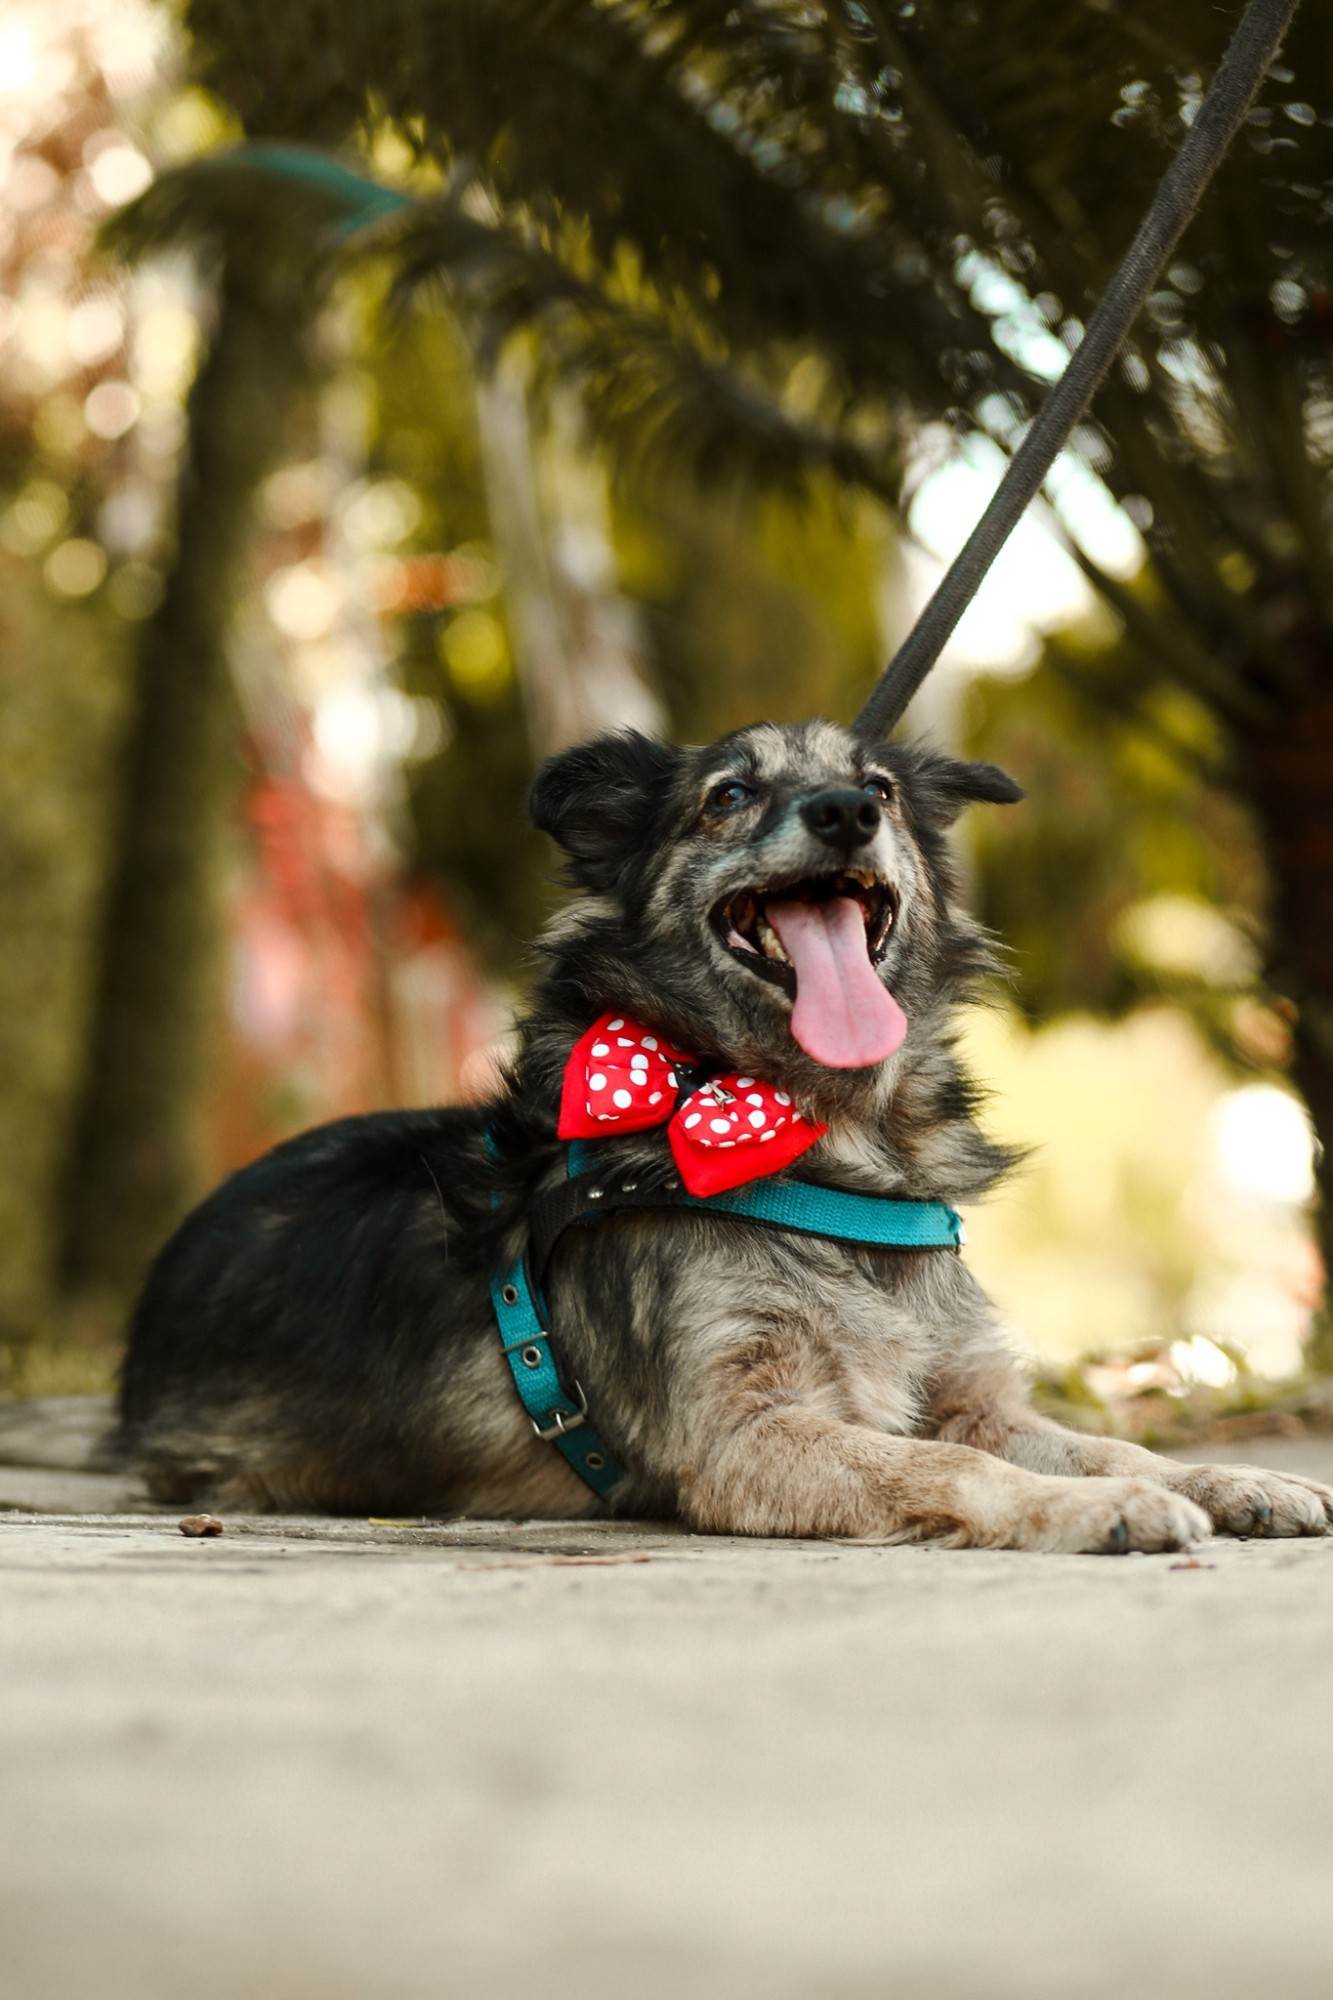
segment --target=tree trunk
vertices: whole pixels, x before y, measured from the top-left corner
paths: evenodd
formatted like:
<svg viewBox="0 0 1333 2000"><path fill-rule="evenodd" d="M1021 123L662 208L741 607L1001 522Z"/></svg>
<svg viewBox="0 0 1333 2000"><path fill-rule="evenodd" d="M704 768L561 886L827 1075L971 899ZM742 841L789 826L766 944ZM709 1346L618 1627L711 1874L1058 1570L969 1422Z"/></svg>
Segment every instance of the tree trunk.
<svg viewBox="0 0 1333 2000"><path fill-rule="evenodd" d="M60 1253L61 1180L73 1103L78 1093L88 1012L94 922L107 853L108 790L125 700L122 648L112 620L93 606L53 607L39 580L6 573L0 628L0 1088L0 1393L23 1386L24 1356L49 1325L53 1266Z"/></svg>
<svg viewBox="0 0 1333 2000"><path fill-rule="evenodd" d="M243 587L254 494L278 456L286 411L307 373L305 333L310 312L293 285L248 262L223 271L213 335L189 399L187 451L179 491L175 554L159 610L144 626L124 752L119 827L102 909L87 1067L69 1155L61 1277L67 1289L117 1302L135 1286L148 1258L199 1191L201 1087L219 987L220 875L227 810L239 772L238 712L226 660L230 609Z"/></svg>
<svg viewBox="0 0 1333 2000"><path fill-rule="evenodd" d="M1273 888L1271 974L1274 985L1297 1005L1291 1078L1306 1102L1318 1141L1316 1164L1318 1204L1315 1221L1326 1273L1333 1277L1333 687L1312 705L1295 711L1281 728L1252 740L1249 749L1253 799L1264 833ZM1311 1365L1333 1373L1333 1319L1327 1299L1310 1353Z"/></svg>

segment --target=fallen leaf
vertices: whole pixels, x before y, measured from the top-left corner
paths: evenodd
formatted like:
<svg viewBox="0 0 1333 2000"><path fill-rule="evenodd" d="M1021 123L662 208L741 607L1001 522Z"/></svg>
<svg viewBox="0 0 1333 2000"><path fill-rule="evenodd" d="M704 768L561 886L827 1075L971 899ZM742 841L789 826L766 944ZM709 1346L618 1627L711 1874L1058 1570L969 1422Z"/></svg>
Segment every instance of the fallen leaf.
<svg viewBox="0 0 1333 2000"><path fill-rule="evenodd" d="M185 1536L195 1538L220 1536L224 1531L223 1522L217 1517L207 1514L200 1514L182 1518L178 1523L179 1531Z"/></svg>

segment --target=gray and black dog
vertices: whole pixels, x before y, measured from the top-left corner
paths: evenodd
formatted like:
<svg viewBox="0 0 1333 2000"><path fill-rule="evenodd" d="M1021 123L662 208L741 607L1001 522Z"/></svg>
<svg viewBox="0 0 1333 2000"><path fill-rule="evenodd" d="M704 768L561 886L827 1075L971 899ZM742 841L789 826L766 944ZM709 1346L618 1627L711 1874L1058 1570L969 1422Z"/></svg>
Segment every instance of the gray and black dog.
<svg viewBox="0 0 1333 2000"><path fill-rule="evenodd" d="M869 745L830 722L745 728L706 748L675 748L632 733L605 736L549 761L534 784L532 818L564 849L576 893L543 938L544 970L499 1095L482 1106L350 1118L289 1141L231 1178L187 1219L154 1263L133 1322L122 1385L120 1438L161 1498L357 1513L580 1516L603 1506L524 1415L500 1351L487 1281L522 1252L534 1202L565 1175L556 1115L570 1049L608 1009L622 1010L719 1068L750 1070L828 1129L802 1160L800 1176L852 1192L959 1203L981 1196L1013 1162L976 1124L976 1094L954 1051L953 1013L992 961L985 936L960 908L944 837L966 804L1021 796L1003 772L906 745ZM1181 1466L1133 1445L1069 1432L1034 1413L989 1304L962 1258L945 1250L883 1249L784 1232L714 1212L612 1214L560 1238L547 1289L561 1365L581 1386L623 1474L614 1507L721 1532L1093 1552L1176 1549L1218 1530L1242 1534L1320 1534L1333 1529L1333 1491L1246 1466ZM675 1174L663 1128L616 1138L617 1158L650 1188Z"/></svg>

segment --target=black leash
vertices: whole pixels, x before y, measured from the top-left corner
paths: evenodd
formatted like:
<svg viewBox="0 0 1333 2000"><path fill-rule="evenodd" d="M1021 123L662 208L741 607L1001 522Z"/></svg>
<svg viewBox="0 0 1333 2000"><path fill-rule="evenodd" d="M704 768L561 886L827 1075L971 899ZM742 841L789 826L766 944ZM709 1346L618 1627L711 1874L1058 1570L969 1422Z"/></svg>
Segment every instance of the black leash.
<svg viewBox="0 0 1333 2000"><path fill-rule="evenodd" d="M1074 357L1047 396L981 518L852 725L858 735L880 740L894 727L935 662L1005 541L1035 495L1097 390L1229 146L1286 34L1300 0L1251 0L1190 128L1155 192L1140 227L1092 315Z"/></svg>

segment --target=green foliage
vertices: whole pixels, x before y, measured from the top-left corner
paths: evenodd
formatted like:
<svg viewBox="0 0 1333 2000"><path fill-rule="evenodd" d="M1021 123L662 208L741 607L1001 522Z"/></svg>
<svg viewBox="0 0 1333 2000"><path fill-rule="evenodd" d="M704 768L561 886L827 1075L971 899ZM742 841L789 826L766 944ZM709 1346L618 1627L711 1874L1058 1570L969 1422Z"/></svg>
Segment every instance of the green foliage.
<svg viewBox="0 0 1333 2000"><path fill-rule="evenodd" d="M110 790L108 776L126 697L124 646L104 603L66 607L56 623L38 575L18 576L6 563L3 628L4 754L0 761L0 1007L0 1155L0 1233L6 1249L0 1264L0 1394L5 1393L33 1339L44 1329L59 1243L58 1221L70 1102L81 1082L82 1028L93 974L92 923L104 867Z"/></svg>
<svg viewBox="0 0 1333 2000"><path fill-rule="evenodd" d="M416 867L440 883L465 922L468 936L507 974L526 972L523 948L547 904L548 856L527 830L521 807L534 762L495 556L467 349L447 316L415 314L398 324L388 346L365 342L373 402L371 476L404 481L418 497L419 515L402 558L460 549L492 575L480 602L466 592L457 604L414 611L396 620L395 674L405 691L438 710L443 748L406 768L410 846ZM877 601L886 554L883 529L828 482L816 485L809 500L688 494L674 484L627 478L617 492L609 523L621 585L638 609L648 678L661 699L671 733L702 740L761 715L845 711L849 688L874 672L880 641ZM497 652L492 668L479 674L452 645L453 635L480 618ZM374 326L379 308L368 292L364 322Z"/></svg>
<svg viewBox="0 0 1333 2000"><path fill-rule="evenodd" d="M1263 884L1252 823L1234 795L1210 782L1205 759L1216 732L1199 706L1176 693L1161 728L1132 705L1094 699L1098 683L1125 665L1116 654L1070 663L1067 647L1055 645L1039 671L1019 681L977 683L970 697L969 734L1004 766L1022 772L1027 798L1023 813L984 816L974 830L980 908L1013 954L1023 1006L1034 1020L1088 1005L1113 1012L1172 990L1209 1018L1212 998L1252 987L1255 969L1254 915L1262 903ZM1237 930L1229 961L1224 950L1214 985L1184 957L1174 969L1131 948L1124 919L1138 904L1160 896L1197 904Z"/></svg>
<svg viewBox="0 0 1333 2000"><path fill-rule="evenodd" d="M637 511L692 553L673 604L643 591L673 721L684 721L714 657L726 658L738 716L784 682L746 669L755 625L708 596L709 634L695 630L710 568L695 553L729 540L732 571L747 563L715 501L721 489L788 491L828 478L892 498L908 421L937 417L1012 442L1122 248L1222 46L1227 24L1202 0L1155 22L1087 0L948 0L738 9L707 0L391 0L370 18L338 4L267 9L251 0L195 0L187 12L204 74L252 129L318 139L333 104L373 143L392 132L408 173L400 222L333 162L269 177L268 225L285 210L326 252L364 245L392 259L400 297L439 277L482 364L514 350L539 393L571 388L622 481L623 542ZM1207 836L1230 821L1211 801L1217 783L1248 791L1263 825L1279 792L1249 750L1329 684L1333 569L1327 535L1333 396L1323 303L1333 292L1327 217L1333 150L1316 80L1328 76L1333 33L1310 8L1100 404L1081 445L1143 528L1150 560L1130 587L1074 551L1123 629L1113 652L1053 643L1029 705L1049 715L1044 746L1073 742L1054 796L1097 790L1100 810L1064 816L1064 841L1030 808L1024 880L1044 884L1039 915L988 872L988 912L1019 938L1036 1007L1082 998L1123 1005L1139 987L1108 922L1137 895L1206 887L1205 845L1178 839L1182 812ZM140 204L223 228L235 173L241 214L253 210L257 163L208 160ZM1288 990L1318 986L1307 946L1286 951ZM479 753L466 705L444 768ZM1111 746L1106 784L1076 767ZM826 706L812 647L805 703ZM663 469L692 476L692 502L660 479ZM1050 765L1041 752L1023 770L1033 794ZM1165 757L1174 777L1132 769ZM1113 837L1138 812L1135 841ZM1076 911L1058 888L1082 884Z"/></svg>
<svg viewBox="0 0 1333 2000"><path fill-rule="evenodd" d="M315 131L328 101L357 109L367 131L385 119L451 183L448 218L417 231L412 264L475 279L482 235L490 277L475 289L512 324L560 325L553 358L626 412L640 447L645 426L721 437L715 369L742 370L746 382L784 383L798 352L823 362L819 459L828 464L832 434L852 446L896 409L994 424L999 391L1007 428L1021 418L1119 253L1220 49L1227 24L1202 0L1155 22L1087 0L958 0L739 9L704 0L392 0L369 15L337 5L264 8L254 0L195 0L188 13L210 76L256 130L255 77L265 77L271 129ZM1331 395L1320 299L1329 292L1329 132L1318 101L1329 73L1330 30L1320 10L1304 9L1288 55L1151 310L1128 366L1100 403L1115 444L1106 475L1152 515L1158 591L1251 699L1271 706L1287 692L1289 636L1260 610L1275 587L1303 571L1327 603L1326 448L1316 437Z"/></svg>
<svg viewBox="0 0 1333 2000"><path fill-rule="evenodd" d="M401 324L387 348L368 347L373 404L370 472L402 480L417 495L421 512L404 555L464 549L493 574L480 605L471 593L448 606L411 611L396 622L395 676L405 691L438 712L442 746L436 754L407 767L407 837L415 868L438 883L460 915L470 940L498 968L513 972L541 905L544 861L517 808L531 779L532 753L495 571L471 369L466 348L449 320L437 314ZM451 667L449 637L462 620L481 614L492 627L495 656L490 672L465 674L460 655Z"/></svg>
<svg viewBox="0 0 1333 2000"><path fill-rule="evenodd" d="M157 1245L195 1199L203 1176L200 1140L201 1085L218 1004L222 866L229 809L241 772L238 711L227 656L231 614L248 551L254 494L279 453L291 400L309 378L304 302L294 274L256 258L240 269L224 266L211 342L188 399L189 447L178 490L175 543L159 603L140 627L113 824L112 857L99 916L88 1045L67 1165L60 1263L66 1285L128 1294Z"/></svg>
<svg viewBox="0 0 1333 2000"><path fill-rule="evenodd" d="M521 356L539 393L571 388L626 479L624 540L637 515L678 535L680 488L653 490L661 465L688 470L709 503L731 481L789 489L829 478L893 498L911 428L934 418L1012 446L1072 344L1195 108L1232 23L1208 0L1156 12L1083 0L856 0L816 10L784 0L747 8L705 0L393 0L367 11L339 0L186 0L201 73L253 135L320 141L355 125L368 152L392 138L416 207L364 236L412 289L438 275L477 354ZM1275 976L1298 1005L1295 1071L1323 1130L1333 1133L1333 943L1313 915L1333 893L1323 825L1333 770L1333 554L1332 294L1333 26L1325 9L1309 6L1078 444L1144 532L1146 563L1130 587L1074 551L1123 631L1108 657L1053 645L1042 676L997 726L1013 735L1026 702L1048 725L1017 745L1031 793L1046 776L1062 809L1014 860L1041 889L1041 918L1005 904L1010 874L987 868L990 910L1026 936L1041 1004L1086 996L1121 1005L1153 975L1115 943L1134 904L1161 894L1233 894L1235 821L1214 802L1219 783L1244 794L1272 866L1268 925ZM675 722L709 689L707 621L732 672L733 629L681 568L651 623ZM486 734L455 692L451 758L475 771ZM701 502L698 544L712 552L729 541ZM421 685L431 670L424 631L411 670ZM293 194L280 176L269 183L273 213ZM1107 767L1106 784L1090 784L1083 754ZM320 248L355 239L316 229Z"/></svg>
<svg viewBox="0 0 1333 2000"><path fill-rule="evenodd" d="M852 689L876 669L881 638L876 602L888 553L883 535L826 487L816 486L808 503L799 507L778 496L751 505L711 503L665 491L654 498L641 488L618 511L618 545L623 582L641 608L671 733L687 740L706 740L763 715L786 721L814 713L842 714Z"/></svg>

